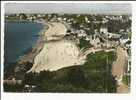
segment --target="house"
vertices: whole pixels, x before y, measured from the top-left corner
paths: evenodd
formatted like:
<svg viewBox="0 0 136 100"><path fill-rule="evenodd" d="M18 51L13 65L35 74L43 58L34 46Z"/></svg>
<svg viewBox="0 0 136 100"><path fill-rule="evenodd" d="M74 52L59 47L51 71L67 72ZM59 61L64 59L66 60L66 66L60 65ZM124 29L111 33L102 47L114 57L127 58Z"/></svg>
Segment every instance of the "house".
<svg viewBox="0 0 136 100"><path fill-rule="evenodd" d="M101 27L100 29L100 33L106 33L104 34L108 33L108 28L106 27Z"/></svg>
<svg viewBox="0 0 136 100"><path fill-rule="evenodd" d="M122 33L121 36L120 40L119 40L121 44L122 45L126 45L124 44L130 40L127 33Z"/></svg>
<svg viewBox="0 0 136 100"><path fill-rule="evenodd" d="M88 17L85 17L85 22L87 23L91 22L88 20Z"/></svg>
<svg viewBox="0 0 136 100"><path fill-rule="evenodd" d="M78 33L77 36L78 37L86 37L87 34L86 33L84 30L77 30L76 34L77 33Z"/></svg>

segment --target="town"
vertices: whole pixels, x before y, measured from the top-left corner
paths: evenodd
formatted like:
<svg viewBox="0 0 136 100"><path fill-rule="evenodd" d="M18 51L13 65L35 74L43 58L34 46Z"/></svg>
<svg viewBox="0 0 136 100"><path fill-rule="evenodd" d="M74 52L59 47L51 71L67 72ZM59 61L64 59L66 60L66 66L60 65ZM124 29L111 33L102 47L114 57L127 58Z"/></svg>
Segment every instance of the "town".
<svg viewBox="0 0 136 100"><path fill-rule="evenodd" d="M79 48L83 51L82 56L86 56L91 53L95 53L99 51L103 51L107 52L112 51L116 53L117 54L121 52L122 53L121 57L120 54L118 57L118 54L116 60L120 57L125 58L123 62L119 59L120 62L113 61L112 68L112 73L116 80L118 85L121 87L123 83L124 84L129 88L130 87L131 61L131 37L132 33L131 26L132 19L131 15L109 15L89 14L55 14L57 13L49 14L27 14L21 13L19 14L13 14L5 15L5 19L6 21L11 20L27 21L40 23L57 22L63 23L67 29L66 35L63 37L67 40L74 41ZM5 84L21 84L21 80L17 80L13 77L9 79L4 80ZM28 91L31 92L36 86L26 84L24 87L24 91ZM54 40L61 37L53 36ZM49 41L50 38L48 38L44 41ZM119 69L120 66L124 66L120 68ZM122 63L124 64L119 64Z"/></svg>

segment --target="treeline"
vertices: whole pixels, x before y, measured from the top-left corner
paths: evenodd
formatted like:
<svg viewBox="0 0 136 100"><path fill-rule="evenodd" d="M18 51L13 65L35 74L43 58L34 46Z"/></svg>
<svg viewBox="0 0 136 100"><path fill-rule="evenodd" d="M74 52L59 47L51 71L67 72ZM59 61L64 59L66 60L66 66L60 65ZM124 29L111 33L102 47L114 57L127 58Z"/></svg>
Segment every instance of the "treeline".
<svg viewBox="0 0 136 100"><path fill-rule="evenodd" d="M79 42L78 47L81 49L87 49L91 47L93 47L93 45L91 45L89 41L88 41L83 38L82 38L78 40L80 41Z"/></svg>
<svg viewBox="0 0 136 100"><path fill-rule="evenodd" d="M11 63L4 67L4 79L8 79L13 77L17 79L22 80L24 79L24 74L31 68L33 64L30 62L24 62L20 63L18 62L14 62L16 63Z"/></svg>
<svg viewBox="0 0 136 100"><path fill-rule="evenodd" d="M87 56L87 60L85 64L83 65L77 66L73 66L61 69L57 71L49 72L51 71L45 71L38 73L32 73L26 74L24 79L24 84L31 85L29 86L33 85L37 87L36 88L35 92L70 92L77 93L83 92L94 93L107 93L105 92L111 93L116 92L116 87L117 87L115 79L112 75L111 72L111 66L112 62L116 59L115 53L113 52L106 52L102 51L94 54L90 54Z"/></svg>
<svg viewBox="0 0 136 100"><path fill-rule="evenodd" d="M22 91L24 88L24 84L8 84L6 83L2 86L4 86L4 91L7 92L24 92Z"/></svg>

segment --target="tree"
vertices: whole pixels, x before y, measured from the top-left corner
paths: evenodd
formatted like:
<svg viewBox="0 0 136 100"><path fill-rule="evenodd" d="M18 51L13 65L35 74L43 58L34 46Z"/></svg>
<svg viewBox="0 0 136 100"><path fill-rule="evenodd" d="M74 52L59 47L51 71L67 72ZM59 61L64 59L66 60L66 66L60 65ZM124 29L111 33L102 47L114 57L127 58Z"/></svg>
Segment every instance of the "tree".
<svg viewBox="0 0 136 100"><path fill-rule="evenodd" d="M26 14L22 13L19 14L20 19L24 19L23 20L27 19L27 18Z"/></svg>

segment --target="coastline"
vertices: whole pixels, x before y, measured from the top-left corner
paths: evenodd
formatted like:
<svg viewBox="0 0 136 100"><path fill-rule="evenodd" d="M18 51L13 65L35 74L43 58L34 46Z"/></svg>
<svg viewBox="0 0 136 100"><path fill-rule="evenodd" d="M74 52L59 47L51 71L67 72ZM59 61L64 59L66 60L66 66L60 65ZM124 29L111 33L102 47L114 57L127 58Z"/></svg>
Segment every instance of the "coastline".
<svg viewBox="0 0 136 100"><path fill-rule="evenodd" d="M27 72L27 73L32 72L39 72L45 70L53 71L69 66L79 64L79 61L81 64L81 62L78 58L79 51L75 44L70 42L71 41L67 41L64 39L62 38L65 36L67 29L65 25L63 23L59 22L52 22L48 23L49 28L48 29L43 35L42 33L43 39L47 40L46 41L46 44L41 48L39 52L34 58L33 64L32 68L28 71ZM59 55L59 59L58 57ZM74 60L71 60L72 59Z"/></svg>
<svg viewBox="0 0 136 100"><path fill-rule="evenodd" d="M53 35L53 37L53 38L50 38L51 37L50 34L50 33L55 33L54 32L54 30L52 30L52 27L54 27L53 23L54 24L58 23L61 24L65 25L63 23L59 22L49 22L35 21L36 23L40 23L45 27L37 34L39 35L37 40L35 44L28 50L30 51L27 51L24 55L20 56L16 62L14 64L15 68L14 66L12 70L14 70L15 74L14 73L8 73L8 71L6 72L9 78L10 77L13 75L13 76L17 76L16 73L17 73L22 71L27 70L25 71L25 74L28 70L25 69L29 69L28 68L24 68L27 66L22 66L22 64L30 63L33 64L34 62L35 57L40 53L43 48L45 44L46 41L46 43L51 42L55 40L56 41L57 39L57 41L61 39L59 38L63 38L62 37L58 37L56 36L57 38L55 39ZM64 33L65 32L61 32L61 27L60 29L60 33ZM49 37L49 38L48 40L46 37L46 36ZM12 63L8 65L9 67ZM58 24L58 26L56 25L58 28L59 26ZM66 30L67 29L63 30L66 31ZM51 34L52 35L54 34Z"/></svg>
<svg viewBox="0 0 136 100"><path fill-rule="evenodd" d="M45 46L44 45L49 42L56 41L60 41L62 39L66 32L66 28L64 24L60 22L41 22L37 21L35 22L40 23L45 26L44 27L39 33L38 32L39 36L38 39L36 43L29 52L20 57L18 61L17 60L17 64L21 65L22 64L28 62L32 64L33 66L34 62L34 61L37 55L42 51ZM15 73L16 72L20 70L16 70L16 69L20 69L22 68L18 68L21 66L17 66L15 69ZM28 72L28 71L29 70L25 71Z"/></svg>
<svg viewBox="0 0 136 100"><path fill-rule="evenodd" d="M43 26L43 28L39 33L38 31L38 35L39 35L37 40L35 44L34 45L33 47L32 45L32 49L27 53L20 57L18 63L22 63L28 61L32 63L33 63L33 61L34 57L38 54L43 47L45 39L44 38L42 33L46 32L49 28L48 26L49 25L42 22L40 22ZM35 22L38 23L39 23L39 22Z"/></svg>
<svg viewBox="0 0 136 100"><path fill-rule="evenodd" d="M23 64L29 63L33 63L33 60L38 53L39 53L42 48L44 44L44 39L42 35L42 33L47 31L49 27L48 28L48 23L38 22L36 21L31 23L39 23L43 25L43 28L37 33L38 37L35 44L33 44L31 48L30 47L27 51L23 51L26 52L15 61L16 62L10 63L8 64L6 68L5 66L4 73L6 76L5 78L4 76L4 80L6 78L9 78L17 76L16 73L23 71L29 68L25 68L25 66L20 66ZM8 69L7 68L9 69L10 66L10 70L6 70ZM16 19L15 23L17 21ZM22 22L21 20L20 22ZM27 22L26 20L25 22ZM13 71L10 71L11 70Z"/></svg>

